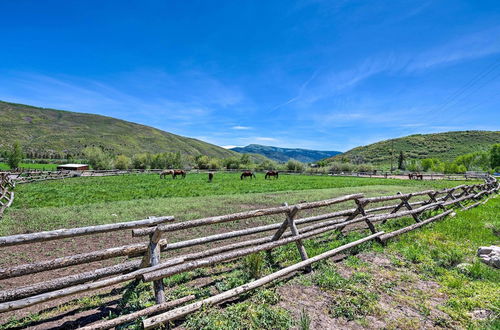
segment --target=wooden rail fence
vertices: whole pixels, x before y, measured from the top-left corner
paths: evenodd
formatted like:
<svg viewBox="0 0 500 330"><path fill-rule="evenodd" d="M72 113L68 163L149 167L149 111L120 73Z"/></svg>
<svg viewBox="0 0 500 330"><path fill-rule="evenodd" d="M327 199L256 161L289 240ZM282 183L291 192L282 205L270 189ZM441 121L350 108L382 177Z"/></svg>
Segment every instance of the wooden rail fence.
<svg viewBox="0 0 500 330"><path fill-rule="evenodd" d="M70 171L66 170L60 171L24 170L20 172L11 172L14 178L17 183L29 183L50 180L64 179L74 177L114 176L138 174L158 174L165 170L161 169L134 169L122 170L114 169L112 170L98 170ZM388 172L377 171L373 172L324 172L313 169L300 172L290 171L279 171L279 174L321 176L342 176L368 178L400 178L404 179L408 178L408 174L395 174ZM439 180L462 181L482 179L481 176L470 174L452 174L430 173L422 173L423 180ZM202 170L194 169L187 172L190 173L206 173L210 172L225 173L239 173L244 170L236 169ZM265 174L266 171L260 170L254 170L255 173L260 173Z"/></svg>
<svg viewBox="0 0 500 330"><path fill-rule="evenodd" d="M499 191L499 185L495 178L488 176L482 184L464 185L442 190L429 190L406 194L399 193L391 196L366 197L362 194L353 194L330 199L247 211L178 222L171 216L151 218L142 220L81 228L65 229L0 237L0 248L37 242L44 244L48 241L114 231L131 230L132 237L145 237L144 242L125 245L25 264L13 262L10 266L0 268L0 280L32 275L37 273L119 257L128 257L128 260L109 266L0 291L0 313L11 311L69 296L80 296L85 293L131 281L152 282L156 305L127 315L89 325L87 329L106 329L144 317L143 325L146 329L153 328L185 316L207 305L217 304L261 286L301 269L309 270L312 264L368 241L374 240L384 244L387 240L453 214L455 208L468 209L478 205L487 197ZM176 307L195 300L195 296L189 296L166 302L163 279L180 273L233 261L248 255L262 251L270 252L274 249L292 243L296 245L302 261L239 287L180 307ZM333 231L357 230L367 228L372 232L366 237L310 258L302 241ZM379 230L380 224L401 217L413 217L415 224L387 233ZM223 231L216 234L175 242L178 232L199 228L203 231L209 227ZM266 225L252 223L263 218L275 221ZM245 229L229 230L231 222L236 226L247 225ZM189 247L189 251L176 254L172 252ZM300 214L305 212L318 214L304 216ZM344 207L345 203L353 203L351 207ZM255 234L273 232L259 236ZM276 223L276 216L282 218ZM218 242L214 247L208 244Z"/></svg>
<svg viewBox="0 0 500 330"><path fill-rule="evenodd" d="M14 192L13 190L15 186L15 182L10 178L9 173L5 172L6 173L0 173L0 219L2 218L5 210L13 203L14 199Z"/></svg>

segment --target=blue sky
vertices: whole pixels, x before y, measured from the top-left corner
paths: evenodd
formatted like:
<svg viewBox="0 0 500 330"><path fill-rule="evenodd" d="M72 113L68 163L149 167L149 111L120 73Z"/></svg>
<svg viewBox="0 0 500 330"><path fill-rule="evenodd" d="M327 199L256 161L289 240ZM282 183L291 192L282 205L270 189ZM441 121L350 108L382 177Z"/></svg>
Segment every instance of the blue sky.
<svg viewBox="0 0 500 330"><path fill-rule="evenodd" d="M181 135L198 138L221 146L259 144L341 151L385 139L413 134L472 129L500 130L500 1L416 1L126 1L50 1L0 0L0 100L74 111L100 114L149 125Z"/></svg>

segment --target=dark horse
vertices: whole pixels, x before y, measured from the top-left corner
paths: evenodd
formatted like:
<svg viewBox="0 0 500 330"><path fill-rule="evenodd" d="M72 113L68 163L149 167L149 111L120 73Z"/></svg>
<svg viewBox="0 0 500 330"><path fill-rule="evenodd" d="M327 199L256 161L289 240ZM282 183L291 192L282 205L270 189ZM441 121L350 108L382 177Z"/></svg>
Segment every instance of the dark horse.
<svg viewBox="0 0 500 330"><path fill-rule="evenodd" d="M213 180L214 174L211 172L208 173L208 178L209 182L212 182Z"/></svg>
<svg viewBox="0 0 500 330"><path fill-rule="evenodd" d="M241 180L243 180L243 178L250 177L250 179L255 178L256 178L255 174L251 171L246 171L242 172L242 173L240 177Z"/></svg>
<svg viewBox="0 0 500 330"><path fill-rule="evenodd" d="M273 177L276 179L280 178L279 177L279 173L278 171L270 170L272 171L267 171L265 176L265 180L266 179Z"/></svg>
<svg viewBox="0 0 500 330"><path fill-rule="evenodd" d="M160 179L166 178L166 176L172 175L173 180L174 179L179 175L183 177L184 179L186 176L186 172L183 170L165 170L160 173Z"/></svg>
<svg viewBox="0 0 500 330"><path fill-rule="evenodd" d="M423 180L423 175L418 173L409 173L408 176L410 180L412 179L419 180Z"/></svg>

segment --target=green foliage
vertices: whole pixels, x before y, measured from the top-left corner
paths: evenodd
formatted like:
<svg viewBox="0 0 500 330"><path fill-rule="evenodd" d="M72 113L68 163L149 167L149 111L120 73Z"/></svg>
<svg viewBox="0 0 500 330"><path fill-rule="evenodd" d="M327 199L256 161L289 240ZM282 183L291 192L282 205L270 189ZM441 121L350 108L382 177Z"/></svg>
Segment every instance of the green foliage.
<svg viewBox="0 0 500 330"><path fill-rule="evenodd" d="M135 154L132 159L132 164L133 168L138 169L147 169L151 167L152 159L152 155L148 153L141 153L139 154Z"/></svg>
<svg viewBox="0 0 500 330"><path fill-rule="evenodd" d="M261 277L263 270L265 262L264 261L264 257L262 253L255 253L245 257L243 261L243 268L245 273L252 279L257 279Z"/></svg>
<svg viewBox="0 0 500 330"><path fill-rule="evenodd" d="M403 170L405 169L405 157L403 151L400 151L400 153L398 159L398 169Z"/></svg>
<svg viewBox="0 0 500 330"><path fill-rule="evenodd" d="M275 162L270 160L266 160L261 163L257 165L257 169L260 170L264 171L267 170L274 170L278 169L278 164Z"/></svg>
<svg viewBox="0 0 500 330"><path fill-rule="evenodd" d="M308 330L310 329L311 321L311 319L303 307L302 309L299 321L299 329L302 330Z"/></svg>
<svg viewBox="0 0 500 330"><path fill-rule="evenodd" d="M196 167L199 169L208 169L210 166L210 159L208 156L204 155L198 155L200 156L196 156L195 159Z"/></svg>
<svg viewBox="0 0 500 330"><path fill-rule="evenodd" d="M490 164L491 168L495 168L500 167L500 143L497 143L492 146L490 150Z"/></svg>
<svg viewBox="0 0 500 330"><path fill-rule="evenodd" d="M282 308L265 303L247 301L228 306L223 309L211 308L205 309L189 317L184 325L187 329L243 329L247 330L260 329L288 329L292 327L294 322L288 311Z"/></svg>
<svg viewBox="0 0 500 330"><path fill-rule="evenodd" d="M406 167L407 170L413 172L419 172L423 170L423 166L420 164L422 163L417 160L414 159L410 160L409 160Z"/></svg>
<svg viewBox="0 0 500 330"><path fill-rule="evenodd" d="M9 166L11 169L15 169L19 167L19 165L23 159L24 157L20 144L18 142L14 142L12 148L7 154L7 162Z"/></svg>
<svg viewBox="0 0 500 330"><path fill-rule="evenodd" d="M85 156L92 168L98 170L105 170L113 168L113 159L100 148L98 147L88 147L83 150L84 157Z"/></svg>
<svg viewBox="0 0 500 330"><path fill-rule="evenodd" d="M239 168L241 163L240 162L241 159L238 157L229 157L222 160L222 162L223 166L227 169L237 169Z"/></svg>
<svg viewBox="0 0 500 330"><path fill-rule="evenodd" d="M129 169L132 163L130 158L124 155L120 155L115 158L114 165L116 169L125 170Z"/></svg>
<svg viewBox="0 0 500 330"><path fill-rule="evenodd" d="M303 172L305 168L305 165L302 163L298 161L291 159L286 163L286 167L288 171L301 172Z"/></svg>
<svg viewBox="0 0 500 330"><path fill-rule="evenodd" d="M150 167L156 169L177 169L183 167L182 161L182 157L180 152L164 152L162 153L154 154L149 157L151 160Z"/></svg>
<svg viewBox="0 0 500 330"><path fill-rule="evenodd" d="M459 156L454 160L454 164L455 164L463 169L467 170L472 171L484 171L490 169L490 153L487 151L480 151L478 152L470 153Z"/></svg>

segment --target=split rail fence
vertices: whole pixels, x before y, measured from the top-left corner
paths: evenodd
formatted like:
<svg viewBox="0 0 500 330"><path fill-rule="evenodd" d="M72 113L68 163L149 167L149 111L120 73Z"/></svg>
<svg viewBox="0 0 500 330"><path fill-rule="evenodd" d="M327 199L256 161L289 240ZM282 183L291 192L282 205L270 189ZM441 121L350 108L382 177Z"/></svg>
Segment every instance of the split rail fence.
<svg viewBox="0 0 500 330"><path fill-rule="evenodd" d="M15 186L15 182L10 178L9 173L0 173L0 219L2 218L5 210L13 203L14 199L14 192L13 190Z"/></svg>
<svg viewBox="0 0 500 330"><path fill-rule="evenodd" d="M31 170L24 170L20 172L12 172L14 179L17 183L29 183L50 180L64 179L74 177L115 176L137 174L160 174L165 169L135 169L121 170L115 169L113 170L95 170L73 171L67 170L53 171ZM323 172L312 169L301 172L291 171L279 171L280 174L320 176L333 176L371 178L408 178L408 173L404 174L395 174L388 172L377 171L371 172ZM482 179L482 176L471 174L453 174L431 173L421 173L423 180L437 180L462 181ZM241 173L243 169L202 170L194 169L187 172L190 173ZM256 173L260 173L265 174L266 171L260 170L252 170Z"/></svg>
<svg viewBox="0 0 500 330"><path fill-rule="evenodd" d="M67 229L0 237L0 248L7 249L13 246L38 242L48 246L47 242L72 237L132 229L132 236L148 238L142 242L24 264L18 262L0 269L0 280L32 275L38 273L120 257L130 257L126 261L105 267L0 291L0 313L26 308L38 304L65 297L79 297L90 292L132 281L152 282L156 305L112 319L87 325L86 329L107 329L144 317L143 326L147 329L157 327L195 312L204 306L218 304L302 269L309 270L312 264L365 242L374 240L382 244L394 237L455 213L454 208L468 209L485 202L485 197L498 193L499 185L495 178L488 176L482 184L466 185L440 190L431 190L388 196L366 197L362 194L353 194L330 199L248 211L231 214L177 222L173 216L158 217L135 221L96 226ZM166 302L163 279L181 273L233 261L251 254L263 251L270 253L273 249L290 244L296 244L302 261L239 287L196 301L193 295ZM310 258L302 241L335 231L367 229L371 232L366 237ZM380 224L401 217L413 217L415 224L387 233L379 230ZM174 241L181 231L207 232L209 229L223 231L216 234L179 241ZM279 221L266 224L262 224L263 219ZM190 248L189 252L174 252L186 248ZM346 203L355 204L344 209ZM230 230L232 223L238 230ZM245 229L238 229L243 225L247 225ZM256 235L269 232L273 234Z"/></svg>

